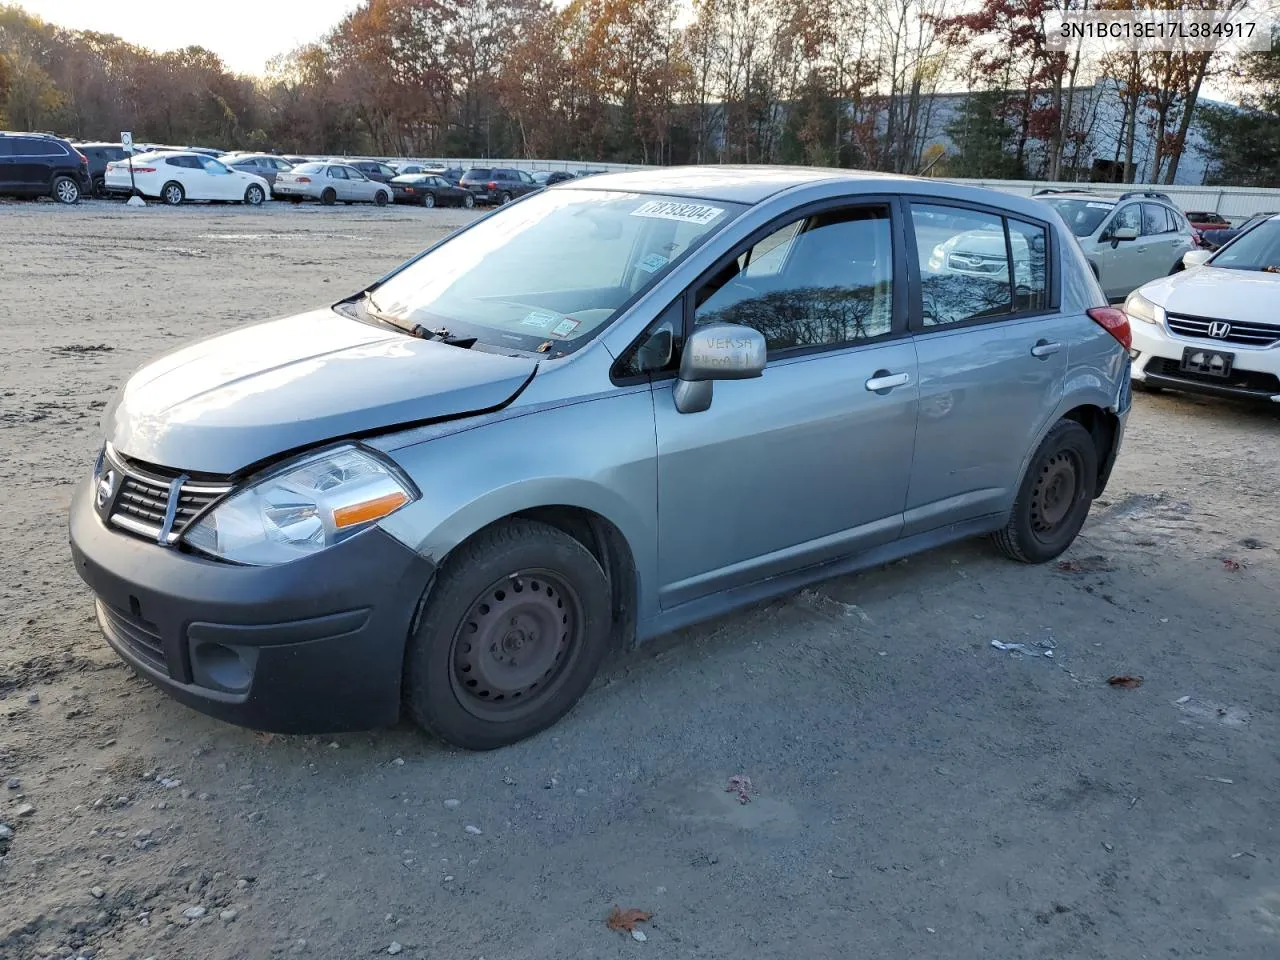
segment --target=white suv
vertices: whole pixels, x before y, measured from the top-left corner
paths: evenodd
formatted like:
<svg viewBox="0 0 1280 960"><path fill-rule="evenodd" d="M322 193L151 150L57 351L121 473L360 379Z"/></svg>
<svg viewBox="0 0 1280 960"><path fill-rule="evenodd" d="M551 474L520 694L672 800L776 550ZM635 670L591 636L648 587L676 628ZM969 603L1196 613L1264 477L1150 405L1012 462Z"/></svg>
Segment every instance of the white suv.
<svg viewBox="0 0 1280 960"><path fill-rule="evenodd" d="M1139 191L1123 193L1117 198L1076 191L1041 190L1035 196L1056 210L1078 240L1108 298L1119 301L1145 282L1180 271L1182 256L1194 248L1192 227L1165 194Z"/></svg>

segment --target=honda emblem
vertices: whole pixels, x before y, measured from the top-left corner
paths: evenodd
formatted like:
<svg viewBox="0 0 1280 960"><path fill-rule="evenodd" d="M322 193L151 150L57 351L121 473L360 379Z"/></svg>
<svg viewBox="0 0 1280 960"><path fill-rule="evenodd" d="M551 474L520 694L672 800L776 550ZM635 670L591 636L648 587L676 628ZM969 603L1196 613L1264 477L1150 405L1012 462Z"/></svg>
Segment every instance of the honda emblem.
<svg viewBox="0 0 1280 960"><path fill-rule="evenodd" d="M1230 334L1231 326L1229 323L1222 321L1214 321L1209 324L1208 329L1209 336L1216 339L1224 339Z"/></svg>

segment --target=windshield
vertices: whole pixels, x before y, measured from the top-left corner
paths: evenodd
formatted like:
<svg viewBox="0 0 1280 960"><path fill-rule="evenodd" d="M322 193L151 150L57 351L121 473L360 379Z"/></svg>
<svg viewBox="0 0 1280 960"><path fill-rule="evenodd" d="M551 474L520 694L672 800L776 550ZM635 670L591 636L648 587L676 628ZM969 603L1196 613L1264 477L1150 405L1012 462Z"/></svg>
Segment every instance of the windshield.
<svg viewBox="0 0 1280 960"><path fill-rule="evenodd" d="M1114 208L1114 204L1098 201L1075 199L1056 198L1044 200L1055 209L1077 237L1087 237L1092 235L1105 218Z"/></svg>
<svg viewBox="0 0 1280 960"><path fill-rule="evenodd" d="M534 195L485 218L411 264L371 291L368 305L377 315L434 330L446 328L452 336L475 337L485 343L534 351L553 343L557 356L579 348L612 321L622 307L743 210L739 204L609 191L559 189Z"/></svg>
<svg viewBox="0 0 1280 960"><path fill-rule="evenodd" d="M1271 219L1239 235L1208 262L1215 267L1242 270L1257 270L1271 272L1280 272L1280 219Z"/></svg>

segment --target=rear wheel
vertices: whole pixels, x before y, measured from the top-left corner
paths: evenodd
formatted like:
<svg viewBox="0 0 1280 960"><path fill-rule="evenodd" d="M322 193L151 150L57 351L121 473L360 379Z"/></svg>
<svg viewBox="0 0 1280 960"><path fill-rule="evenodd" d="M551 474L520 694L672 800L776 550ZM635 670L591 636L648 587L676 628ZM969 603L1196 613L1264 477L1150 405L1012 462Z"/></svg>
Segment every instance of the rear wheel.
<svg viewBox="0 0 1280 960"><path fill-rule="evenodd" d="M52 187L52 195L54 199L63 204L73 204L78 203L81 197L81 191L79 185L69 177L62 176L56 178Z"/></svg>
<svg viewBox="0 0 1280 960"><path fill-rule="evenodd" d="M504 205L511 201L512 197L510 193L505 191L500 194L499 199L499 204Z"/></svg>
<svg viewBox="0 0 1280 960"><path fill-rule="evenodd" d="M447 742L470 749L492 749L527 738L559 721L586 691L607 649L612 611L608 579L591 553L578 541L553 526L533 521L515 520L489 528L462 546L448 559L432 587L419 627L410 639L406 667L405 699L410 713L419 725Z"/></svg>
<svg viewBox="0 0 1280 960"><path fill-rule="evenodd" d="M386 206L389 200L389 196L385 191L379 190L375 195L374 201L377 206Z"/></svg>
<svg viewBox="0 0 1280 960"><path fill-rule="evenodd" d="M261 205L265 199L265 192L258 184L251 184L246 190L244 196L244 203L254 206Z"/></svg>
<svg viewBox="0 0 1280 960"><path fill-rule="evenodd" d="M1090 432L1074 420L1060 420L1048 433L1033 456L1021 481L1008 524L993 536L997 546L1011 559L1029 563L1042 563L1054 559L1070 546L1087 518L1098 473L1097 452Z"/></svg>
<svg viewBox="0 0 1280 960"><path fill-rule="evenodd" d="M320 200L323 205L333 205L336 201L336 191L332 188L327 188L321 193Z"/></svg>
<svg viewBox="0 0 1280 960"><path fill-rule="evenodd" d="M161 197L164 203L171 205L179 205L185 200L185 193L183 188L178 182L170 181L163 186L161 193Z"/></svg>
<svg viewBox="0 0 1280 960"><path fill-rule="evenodd" d="M436 206L436 199L434 194L430 193L426 193L423 198L422 203L423 207L432 208Z"/></svg>

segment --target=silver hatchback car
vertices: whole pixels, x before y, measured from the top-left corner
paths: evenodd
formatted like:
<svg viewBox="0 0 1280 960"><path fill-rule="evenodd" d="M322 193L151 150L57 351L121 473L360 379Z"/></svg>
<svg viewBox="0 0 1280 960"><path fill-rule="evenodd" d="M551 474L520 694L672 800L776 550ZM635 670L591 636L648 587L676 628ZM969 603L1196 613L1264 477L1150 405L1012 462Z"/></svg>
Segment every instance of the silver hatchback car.
<svg viewBox="0 0 1280 960"><path fill-rule="evenodd" d="M603 175L538 192L478 220L332 307L247 328L183 348L136 372L107 410L103 452L74 495L69 528L75 564L95 595L97 618L109 644L141 674L189 706L234 723L281 732L354 730L392 723L404 709L425 729L464 748L498 748L552 725L581 697L607 652L796 588L970 536L989 535L1006 555L1032 564L1056 558L1073 540L1112 471L1130 406L1128 321L1110 306L1061 219L1039 202L941 182L817 169L700 167ZM951 238L1006 236L1002 265L988 243L978 265Z"/></svg>

